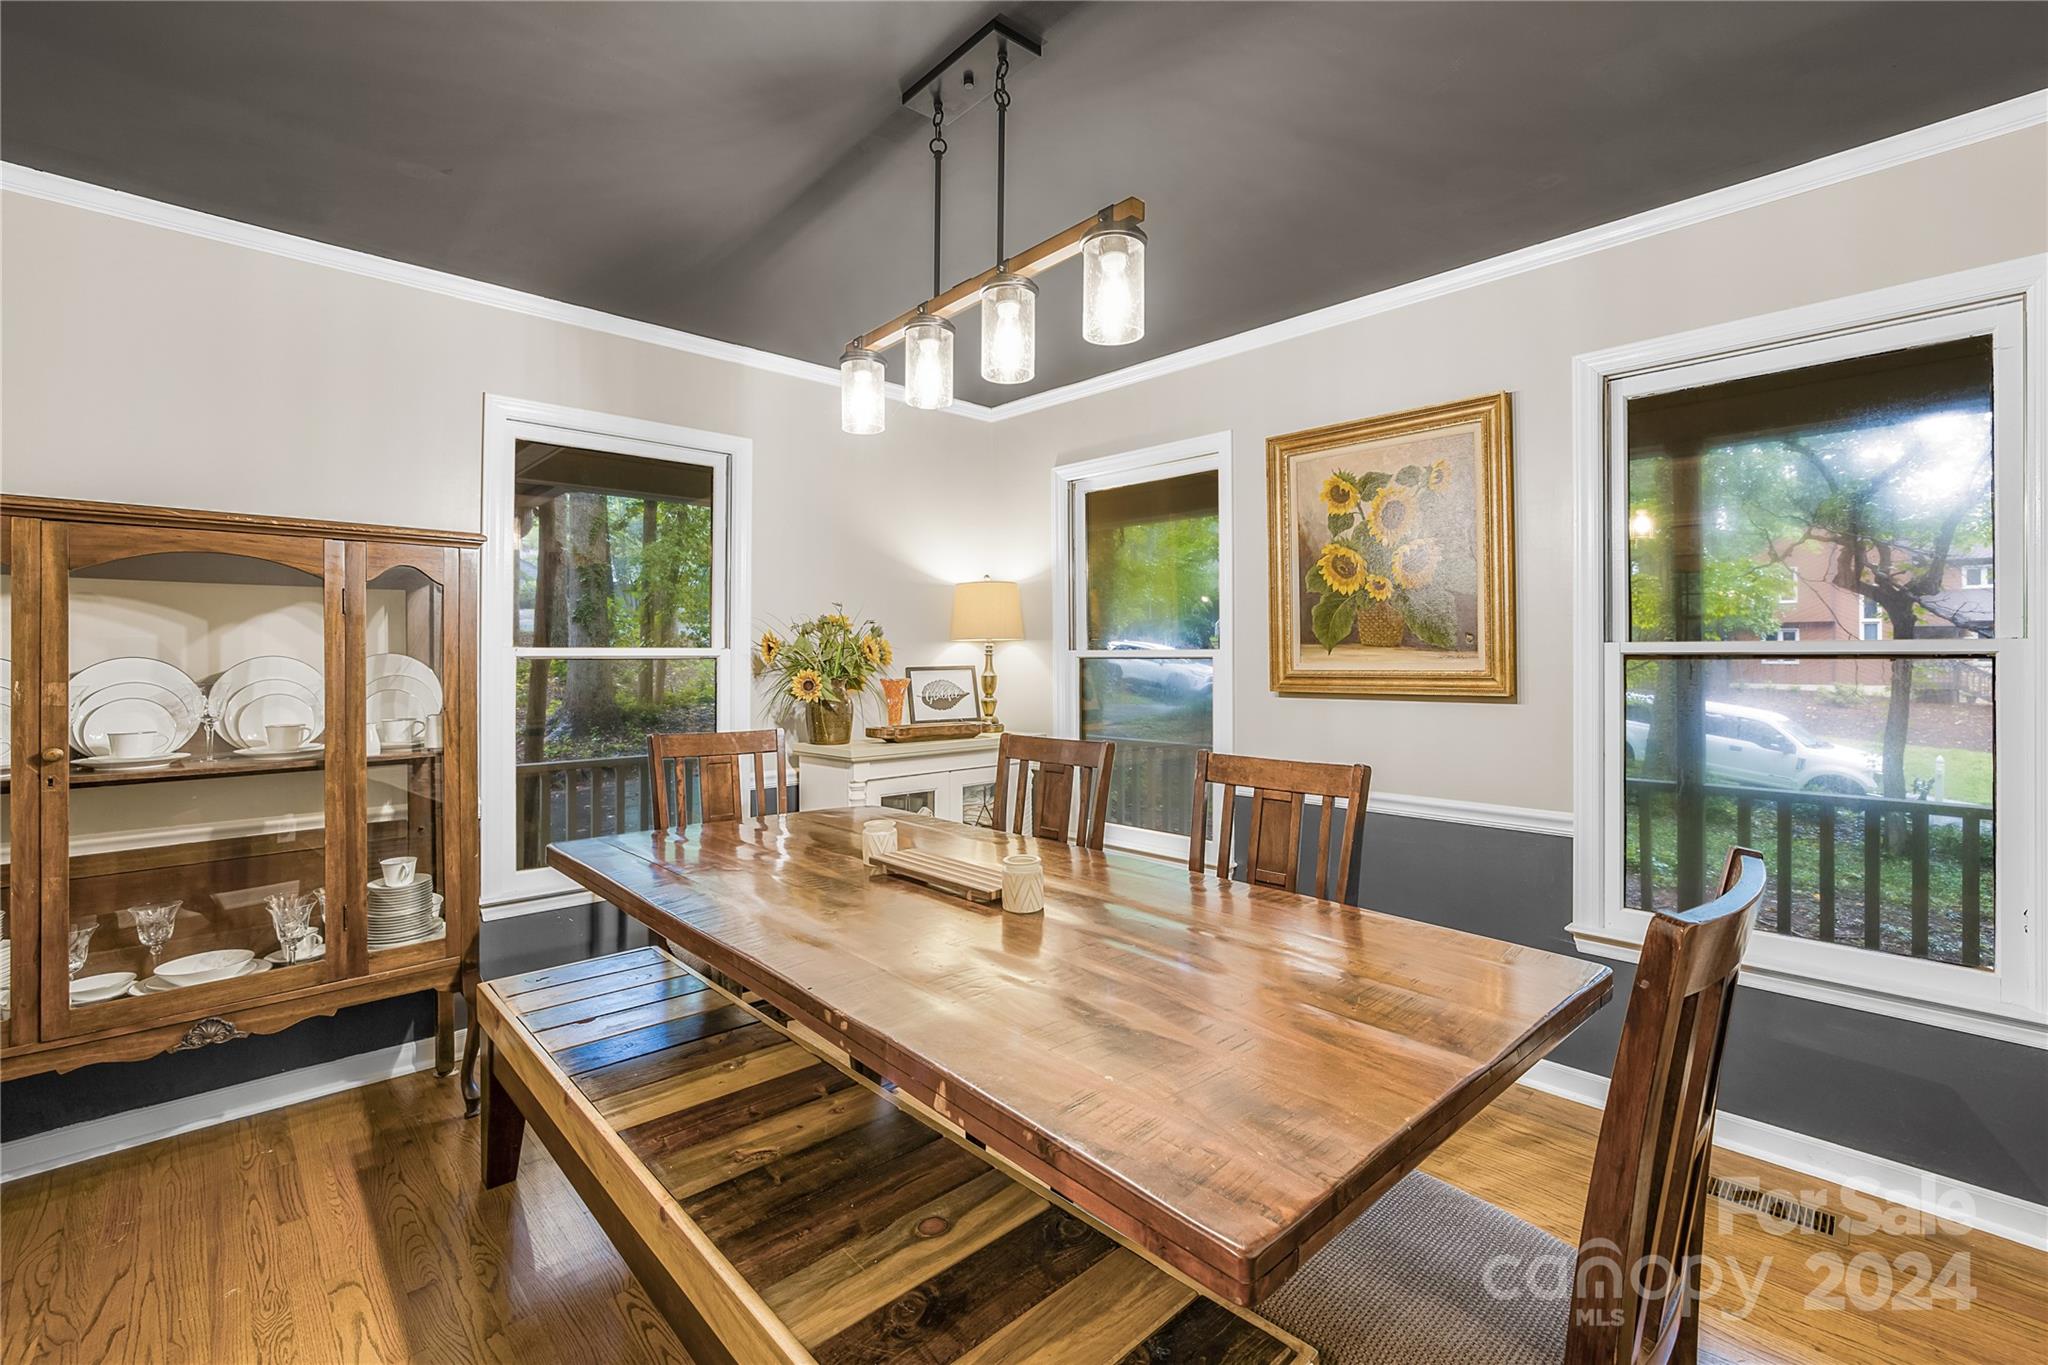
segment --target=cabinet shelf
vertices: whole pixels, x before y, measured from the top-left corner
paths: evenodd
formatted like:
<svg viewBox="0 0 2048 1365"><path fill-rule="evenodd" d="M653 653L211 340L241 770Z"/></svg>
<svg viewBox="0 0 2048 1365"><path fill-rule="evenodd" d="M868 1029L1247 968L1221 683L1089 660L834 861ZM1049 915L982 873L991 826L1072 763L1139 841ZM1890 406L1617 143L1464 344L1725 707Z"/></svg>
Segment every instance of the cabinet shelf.
<svg viewBox="0 0 2048 1365"><path fill-rule="evenodd" d="M74 788L218 778L252 774L321 770L326 764L325 752L272 758L238 755L178 760L164 767L135 770L96 771L71 763L70 785ZM388 752L367 757L369 767L422 764L443 758L444 749ZM0 793L10 790L12 772L0 772Z"/></svg>

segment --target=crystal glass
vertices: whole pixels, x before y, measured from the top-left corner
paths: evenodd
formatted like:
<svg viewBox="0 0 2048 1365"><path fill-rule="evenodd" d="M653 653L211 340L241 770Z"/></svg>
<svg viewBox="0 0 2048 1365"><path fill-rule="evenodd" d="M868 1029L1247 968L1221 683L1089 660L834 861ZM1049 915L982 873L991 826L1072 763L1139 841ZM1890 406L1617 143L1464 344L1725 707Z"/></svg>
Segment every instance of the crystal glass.
<svg viewBox="0 0 2048 1365"><path fill-rule="evenodd" d="M1143 338L1145 327L1144 262L1146 237L1133 223L1103 224L1091 230L1083 240L1083 338L1096 345L1125 345Z"/></svg>
<svg viewBox="0 0 2048 1365"><path fill-rule="evenodd" d="M954 328L947 319L925 314L906 326L904 337L906 364L905 386L907 403L915 409L940 409L951 406L954 399Z"/></svg>
<svg viewBox="0 0 2048 1365"><path fill-rule="evenodd" d="M310 921L316 906L315 897L325 893L317 892L308 895L273 894L265 898L265 904L274 926L286 965L294 965L298 960L299 945L310 932Z"/></svg>
<svg viewBox="0 0 2048 1365"><path fill-rule="evenodd" d="M181 899L165 902L140 904L130 908L138 939L148 951L150 966L153 972L165 946L173 935L177 916L182 907Z"/></svg>
<svg viewBox="0 0 2048 1365"><path fill-rule="evenodd" d="M885 430L885 372L880 356L871 350L856 346L847 348L841 358L841 424L843 433L858 435L879 434Z"/></svg>
<svg viewBox="0 0 2048 1365"><path fill-rule="evenodd" d="M1037 287L1029 278L1006 273L995 276L981 291L981 372L984 379L992 383L1015 384L1029 382L1035 375L1035 307Z"/></svg>
<svg viewBox="0 0 2048 1365"><path fill-rule="evenodd" d="M75 980L82 970L90 953L90 943L99 921L94 920L81 924L75 924L70 927L68 937L68 968L70 977Z"/></svg>

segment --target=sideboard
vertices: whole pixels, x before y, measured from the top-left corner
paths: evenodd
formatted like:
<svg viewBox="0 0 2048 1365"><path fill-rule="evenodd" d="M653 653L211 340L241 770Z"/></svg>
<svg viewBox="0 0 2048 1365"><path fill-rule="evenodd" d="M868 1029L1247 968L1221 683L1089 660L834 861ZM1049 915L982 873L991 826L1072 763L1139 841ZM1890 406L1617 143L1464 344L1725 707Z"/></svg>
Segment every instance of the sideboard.
<svg viewBox="0 0 2048 1365"><path fill-rule="evenodd" d="M803 809L872 805L974 824L992 809L999 735L991 734L964 739L890 743L856 736L848 745L820 745L802 742L791 745L798 767Z"/></svg>

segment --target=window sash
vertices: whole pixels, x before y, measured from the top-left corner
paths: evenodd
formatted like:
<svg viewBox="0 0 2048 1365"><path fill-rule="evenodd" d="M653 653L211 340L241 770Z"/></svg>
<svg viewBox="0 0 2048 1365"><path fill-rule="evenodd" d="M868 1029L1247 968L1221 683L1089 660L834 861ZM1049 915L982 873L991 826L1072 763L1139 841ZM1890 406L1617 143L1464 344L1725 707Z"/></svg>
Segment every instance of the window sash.
<svg viewBox="0 0 2048 1365"><path fill-rule="evenodd" d="M2038 257L1578 357L1575 418L1579 522L1578 657L1601 681L1582 692L1574 713L1580 734L1601 737L1575 759L1576 824L1574 937L1589 951L1632 960L1650 917L1623 904L1623 658L1661 655L1990 657L1999 669L1996 817L2009 829L2033 829L2048 809L2048 730L2037 713L2048 649L2030 626L2026 588L2039 600L2048 554L2028 536L2028 512L2041 506L2039 430L2026 421L2043 403L2043 385L2026 370L2027 351L2048 355L2048 330L2041 325L2048 289ZM1994 543L1990 577L2003 588L1992 636L1961 639L1661 642L1628 640L1627 487L1614 453L1626 450L1629 398L1989 332L1993 344ZM1998 891L1995 969L1985 970L1873 952L1860 947L1754 935L1745 984L2048 1048L2048 943L2038 931L2038 897L2048 889L2048 852L2009 837L1998 842L1992 871Z"/></svg>

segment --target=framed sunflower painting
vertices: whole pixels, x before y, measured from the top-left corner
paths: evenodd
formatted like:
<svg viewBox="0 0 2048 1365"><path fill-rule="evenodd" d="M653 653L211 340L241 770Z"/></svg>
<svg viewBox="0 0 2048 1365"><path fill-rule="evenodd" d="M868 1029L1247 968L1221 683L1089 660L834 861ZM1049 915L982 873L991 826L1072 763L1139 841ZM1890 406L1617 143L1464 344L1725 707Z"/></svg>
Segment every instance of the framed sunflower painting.
<svg viewBox="0 0 2048 1365"><path fill-rule="evenodd" d="M1286 695L1511 698L1515 687L1512 462L1509 394L1503 393L1269 438L1268 453L1271 576L1270 647L1272 689Z"/></svg>

